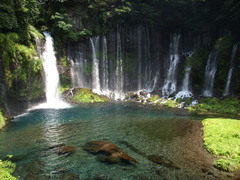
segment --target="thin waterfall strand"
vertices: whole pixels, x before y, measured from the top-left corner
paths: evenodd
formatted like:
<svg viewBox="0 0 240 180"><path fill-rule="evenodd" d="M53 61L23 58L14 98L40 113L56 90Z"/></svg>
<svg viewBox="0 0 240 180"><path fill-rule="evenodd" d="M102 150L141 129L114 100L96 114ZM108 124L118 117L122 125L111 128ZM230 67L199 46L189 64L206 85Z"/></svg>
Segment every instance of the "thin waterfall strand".
<svg viewBox="0 0 240 180"><path fill-rule="evenodd" d="M230 95L230 86L232 78L233 72L235 67L235 63L237 55L238 44L235 44L233 47L232 53L231 56L230 69L229 69L226 83L223 95L225 96Z"/></svg>
<svg viewBox="0 0 240 180"><path fill-rule="evenodd" d="M218 55L217 50L216 52L215 50L211 52L208 57L207 64L205 70L205 77L204 75L205 79L204 86L203 96L208 97L212 97L213 93L213 88L214 84L215 76L217 69L217 53Z"/></svg>

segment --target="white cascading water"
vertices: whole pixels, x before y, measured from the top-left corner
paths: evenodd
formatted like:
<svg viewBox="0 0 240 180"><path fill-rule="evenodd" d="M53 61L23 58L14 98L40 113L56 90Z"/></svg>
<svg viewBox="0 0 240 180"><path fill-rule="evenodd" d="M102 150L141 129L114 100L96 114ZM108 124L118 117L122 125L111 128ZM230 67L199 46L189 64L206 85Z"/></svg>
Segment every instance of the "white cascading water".
<svg viewBox="0 0 240 180"><path fill-rule="evenodd" d="M208 97L212 97L213 93L213 88L214 84L215 76L217 69L217 54L218 54L216 50L212 51L209 55L207 60L207 64L205 70L205 79L204 83L203 96Z"/></svg>
<svg viewBox="0 0 240 180"><path fill-rule="evenodd" d="M176 94L175 99L181 98L181 99L185 98L192 97L193 94L192 93L190 90L190 78L191 68L192 70L191 66L189 66L185 69L185 73L184 78L182 84L181 91ZM188 58L189 57L192 56L193 52L189 52L191 53L187 53Z"/></svg>
<svg viewBox="0 0 240 180"><path fill-rule="evenodd" d="M228 72L227 79L223 95L224 96L230 95L230 86L232 78L232 76L235 66L235 62L237 55L238 44L235 44L233 47L231 57L230 68Z"/></svg>
<svg viewBox="0 0 240 180"><path fill-rule="evenodd" d="M115 50L117 50L116 54L117 52L116 62L117 60L117 65L115 74L116 76L116 82L114 90L114 99L116 100L120 99L120 100L124 99L123 86L123 62L122 57L121 40L120 34L121 33L117 32L117 49Z"/></svg>
<svg viewBox="0 0 240 180"><path fill-rule="evenodd" d="M45 77L45 87L46 103L41 104L34 108L55 108L53 109L65 108L69 107L69 105L61 100L60 97L58 90L59 84L59 73L58 73L56 60L54 48L53 43L53 39L49 33L45 32L44 31L45 41L46 39L44 49L42 54L43 62L43 66Z"/></svg>
<svg viewBox="0 0 240 180"><path fill-rule="evenodd" d="M137 42L138 46L138 90L141 90L142 88L142 83L141 81L142 77L141 79L142 75L142 54L141 49L142 43L141 45L142 38L141 33L142 35L141 27L138 27L137 31L138 35L137 33L138 40L138 44Z"/></svg>
<svg viewBox="0 0 240 180"><path fill-rule="evenodd" d="M108 62L107 49L107 43L106 36L103 37L102 48L102 53L103 51L102 60L102 88L103 94L107 95L108 97L109 95L109 78L108 80L109 72L108 74L109 68Z"/></svg>
<svg viewBox="0 0 240 180"><path fill-rule="evenodd" d="M154 76L152 80L149 81L146 85L144 89L147 90L145 91L149 93L153 92L159 79L160 75L158 74Z"/></svg>
<svg viewBox="0 0 240 180"><path fill-rule="evenodd" d="M177 80L176 79L176 73L179 61L180 61L179 52L179 46L180 38L180 34L174 34L171 38L170 48L169 57L170 55L169 60L170 60L169 67L167 73L166 80L165 78L164 84L162 88L162 95L163 97L167 97L176 91Z"/></svg>
<svg viewBox="0 0 240 180"><path fill-rule="evenodd" d="M92 91L95 93L101 94L100 82L99 73L99 59L97 57L98 48L99 44L99 36L91 38L90 39L92 50L93 61L92 74Z"/></svg>

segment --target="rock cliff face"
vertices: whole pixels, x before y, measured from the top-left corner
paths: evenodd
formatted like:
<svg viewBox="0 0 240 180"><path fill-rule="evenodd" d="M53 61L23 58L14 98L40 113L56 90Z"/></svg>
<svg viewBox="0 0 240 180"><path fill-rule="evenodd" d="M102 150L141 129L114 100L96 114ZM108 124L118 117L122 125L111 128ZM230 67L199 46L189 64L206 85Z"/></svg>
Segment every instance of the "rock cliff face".
<svg viewBox="0 0 240 180"><path fill-rule="evenodd" d="M183 31L177 30L174 32L169 32L165 30L158 30L141 26L134 27L122 28L118 27L115 32L110 33L93 37L84 43L67 43L66 50L67 58L71 63L71 78L73 86L78 87L89 88L96 92L112 96L116 99L121 99L126 92L133 91L144 90L157 93L165 97L172 96L182 91L186 92L187 95L204 95L205 87L211 96L222 96L224 89L223 85L227 79L227 73L230 66L229 62L231 58L230 55L224 60L225 66L221 67L222 62L220 55L212 52L216 39L211 38L208 33L203 33L199 34L188 31ZM211 54L217 54L213 58L215 61L215 70L216 75L212 76L211 72L205 72L212 69L206 67L211 61ZM210 78L212 83L210 87L206 84ZM232 54L229 49L228 54ZM233 76L231 81L235 81Z"/></svg>

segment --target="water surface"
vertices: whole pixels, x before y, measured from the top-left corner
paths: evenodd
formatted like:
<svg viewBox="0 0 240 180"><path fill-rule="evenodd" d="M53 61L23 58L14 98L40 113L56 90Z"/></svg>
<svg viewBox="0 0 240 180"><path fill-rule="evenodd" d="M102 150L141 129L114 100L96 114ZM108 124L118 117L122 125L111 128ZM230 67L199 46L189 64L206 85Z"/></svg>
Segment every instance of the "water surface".
<svg viewBox="0 0 240 180"><path fill-rule="evenodd" d="M185 142L192 144L191 139L186 141L187 136L186 132L190 132L194 122L199 123L202 118L183 114L177 114L173 112L145 106L133 103L108 103L104 104L92 104L77 106L67 109L42 109L34 110L16 118L10 127L4 129L0 134L0 158L4 158L8 154L12 154L17 165L15 174L24 179L93 179L99 178L106 179L197 179L206 177L201 168L201 164L197 162L191 162L187 151ZM82 148L85 143L94 140L103 140L108 141L117 145L140 163L133 165L107 164L97 161L96 156L84 151ZM124 144L123 141L126 142L137 149L145 155L160 155L172 161L180 167L180 170L151 162L145 157ZM53 147L62 144L76 146L76 152L69 156L65 156L59 155ZM193 155L198 157L198 154Z"/></svg>

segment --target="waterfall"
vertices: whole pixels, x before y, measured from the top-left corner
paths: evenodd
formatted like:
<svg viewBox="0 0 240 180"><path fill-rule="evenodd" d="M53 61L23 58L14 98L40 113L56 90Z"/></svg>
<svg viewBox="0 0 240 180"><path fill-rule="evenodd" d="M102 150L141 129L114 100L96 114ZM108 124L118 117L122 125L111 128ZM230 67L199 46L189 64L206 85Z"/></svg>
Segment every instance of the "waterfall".
<svg viewBox="0 0 240 180"><path fill-rule="evenodd" d="M142 64L141 60L142 62L142 56L141 47L142 43L141 45L142 38L141 33L142 33L141 31L141 27L138 27L137 31L138 43L137 42L138 46L138 90L141 90L142 86L141 82L142 72Z"/></svg>
<svg viewBox="0 0 240 180"><path fill-rule="evenodd" d="M230 95L230 86L232 78L232 75L235 67L235 63L237 55L237 52L238 46L236 43L233 47L231 56L230 67L228 72L227 79L223 95L225 96Z"/></svg>
<svg viewBox="0 0 240 180"><path fill-rule="evenodd" d="M44 49L41 56L42 56L43 60L43 66L45 78L45 87L46 103L40 105L34 108L64 108L68 107L68 104L67 104L62 101L61 102L60 96L58 91L59 83L59 75L58 73L56 60L54 48L53 43L53 39L49 33L45 32L44 33L45 39L46 41L45 42Z"/></svg>
<svg viewBox="0 0 240 180"><path fill-rule="evenodd" d="M106 36L103 37L102 48L102 53L103 51L102 56L102 88L103 94L108 95L109 95L109 86L108 82L109 84L108 75L109 75L108 70L109 68L108 63L107 48L107 43Z"/></svg>
<svg viewBox="0 0 240 180"><path fill-rule="evenodd" d="M175 99L181 98L181 99L185 98L192 97L193 94L192 93L190 90L190 79L191 69L192 69L190 65L186 67L185 72L185 73L182 84L181 91L176 94ZM191 53L186 53L186 57L191 57L193 53L194 52L189 52Z"/></svg>
<svg viewBox="0 0 240 180"><path fill-rule="evenodd" d="M149 81L146 85L144 89L149 93L152 93L150 92L154 91L155 88L159 78L160 77L159 74L156 74L153 79Z"/></svg>
<svg viewBox="0 0 240 180"><path fill-rule="evenodd" d="M117 55L116 60L117 62L115 76L116 74L116 82L114 92L114 99L121 99L121 101L124 97L123 88L123 80L124 82L123 75L123 61L122 56L121 39L120 34L121 33L117 32L117 53L116 51Z"/></svg>
<svg viewBox="0 0 240 180"><path fill-rule="evenodd" d="M215 76L217 69L217 54L218 54L216 50L212 51L209 55L207 60L207 64L205 70L205 80L204 85L203 96L210 97L213 95L213 88L215 77Z"/></svg>
<svg viewBox="0 0 240 180"><path fill-rule="evenodd" d="M169 67L167 73L166 80L165 78L164 84L162 88L162 96L164 96L166 97L170 95L176 91L177 80L176 79L176 73L179 61L180 61L179 52L179 46L180 38L180 34L175 34L171 37L171 41L169 49L169 60L170 62Z"/></svg>
<svg viewBox="0 0 240 180"><path fill-rule="evenodd" d="M190 78L191 66L187 67L185 70L185 74L182 85L181 91L189 91L189 86L190 82L189 84Z"/></svg>
<svg viewBox="0 0 240 180"><path fill-rule="evenodd" d="M85 74L84 71L88 70L90 66L88 64L89 61L85 58L85 53L84 55L85 50L83 44L78 44L76 47L76 49L72 48L68 48L68 50L67 54L71 54L71 56L68 56L69 61L70 59L71 65L70 69L72 85L74 87L88 88L91 88L91 85L89 84ZM74 54L71 52L74 51Z"/></svg>
<svg viewBox="0 0 240 180"><path fill-rule="evenodd" d="M92 50L92 57L93 55L92 60L93 60L92 73L92 91L99 94L101 93L100 85L99 68L99 58L98 60L97 55L99 47L99 36L91 38L90 39Z"/></svg>

